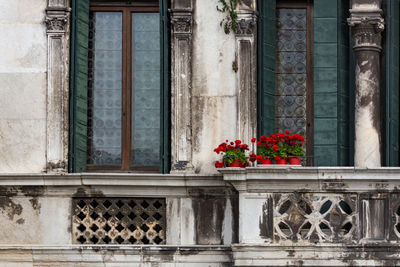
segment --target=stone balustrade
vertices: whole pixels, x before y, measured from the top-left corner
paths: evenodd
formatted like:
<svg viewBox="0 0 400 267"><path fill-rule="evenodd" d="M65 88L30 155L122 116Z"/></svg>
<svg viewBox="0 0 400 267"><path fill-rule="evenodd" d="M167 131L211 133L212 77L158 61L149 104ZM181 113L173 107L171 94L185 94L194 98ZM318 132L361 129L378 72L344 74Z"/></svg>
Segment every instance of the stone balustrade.
<svg viewBox="0 0 400 267"><path fill-rule="evenodd" d="M400 263L400 257L398 253L400 237L400 168L381 168L371 169L348 167L317 168L306 167L272 166L242 169L236 168L220 169L225 181L231 183L239 193L239 243L232 246L235 266L296 265L300 264L321 266L326 265L395 265Z"/></svg>

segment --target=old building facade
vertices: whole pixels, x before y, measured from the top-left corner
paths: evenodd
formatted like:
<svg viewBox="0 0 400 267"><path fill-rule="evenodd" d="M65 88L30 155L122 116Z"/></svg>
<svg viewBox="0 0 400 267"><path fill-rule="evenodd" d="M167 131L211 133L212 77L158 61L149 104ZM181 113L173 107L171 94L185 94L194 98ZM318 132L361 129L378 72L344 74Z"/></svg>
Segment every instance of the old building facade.
<svg viewBox="0 0 400 267"><path fill-rule="evenodd" d="M400 264L399 248L400 234L399 103L399 0L306 0L302 1L268 0L217 1L211 0L108 1L100 0L5 0L0 3L0 82L0 222L4 229L0 233L0 266L178 266L360 265L367 266ZM307 137L306 156L302 167L259 167L215 169L214 162L218 159L213 150L221 141L240 139L249 144L252 137L285 130L302 134ZM223 28L233 20L222 6L225 2L231 7L236 26Z"/></svg>

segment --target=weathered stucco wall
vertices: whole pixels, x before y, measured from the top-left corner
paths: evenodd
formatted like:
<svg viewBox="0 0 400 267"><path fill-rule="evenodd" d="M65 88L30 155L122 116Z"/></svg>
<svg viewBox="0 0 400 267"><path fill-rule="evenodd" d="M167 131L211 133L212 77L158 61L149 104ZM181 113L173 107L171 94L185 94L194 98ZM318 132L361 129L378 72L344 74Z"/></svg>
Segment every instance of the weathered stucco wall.
<svg viewBox="0 0 400 267"><path fill-rule="evenodd" d="M0 5L0 39L3 40L0 45L0 96L0 173L33 172L40 172L45 168L46 116L46 79L47 51L46 28L44 23L46 0L29 1L25 0L1 0Z"/></svg>
<svg viewBox="0 0 400 267"><path fill-rule="evenodd" d="M235 39L233 33L226 35L220 25L220 21L226 16L216 10L217 1L211 0L200 0L195 2L194 9L193 42L193 59L192 73L193 77L192 88L192 114L193 162L195 173L216 173L214 166L214 161L220 158L212 151L216 146L227 139L231 140L237 138L237 97L236 74L232 68L232 63L235 59Z"/></svg>

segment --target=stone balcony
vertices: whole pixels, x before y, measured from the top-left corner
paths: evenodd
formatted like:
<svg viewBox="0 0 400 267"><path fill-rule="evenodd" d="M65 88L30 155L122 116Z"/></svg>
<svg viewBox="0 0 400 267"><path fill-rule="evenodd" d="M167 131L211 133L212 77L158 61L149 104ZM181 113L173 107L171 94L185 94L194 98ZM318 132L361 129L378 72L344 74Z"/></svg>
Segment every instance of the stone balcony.
<svg viewBox="0 0 400 267"><path fill-rule="evenodd" d="M74 266L81 263L87 266L202 266L296 266L300 265L325 266L349 265L368 266L400 265L400 168L380 168L374 169L272 166L251 168L227 168L219 170L223 175L170 174L108 174L104 173L66 174L0 174L0 222L5 231L0 231L0 262L20 266Z"/></svg>
<svg viewBox="0 0 400 267"><path fill-rule="evenodd" d="M271 166L244 169L232 168L220 169L225 181L231 183L239 193L239 243L232 245L234 266L307 265L319 266L356 265L362 266L393 265L400 264L399 244L400 238L400 168L387 168L365 169L336 167L330 168Z"/></svg>

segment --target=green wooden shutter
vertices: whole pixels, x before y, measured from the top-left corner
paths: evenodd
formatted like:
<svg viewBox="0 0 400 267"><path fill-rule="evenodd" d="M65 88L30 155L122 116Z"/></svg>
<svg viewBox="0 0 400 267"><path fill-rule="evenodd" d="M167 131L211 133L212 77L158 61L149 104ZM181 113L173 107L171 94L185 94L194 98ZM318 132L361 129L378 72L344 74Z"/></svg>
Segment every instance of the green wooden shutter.
<svg viewBox="0 0 400 267"><path fill-rule="evenodd" d="M160 74L161 80L161 95L160 93L161 99L161 141L161 147L160 151L161 163L161 167L160 169L162 173L168 173L170 168L170 138L169 115L169 102L170 98L169 91L170 93L169 86L169 45L168 12L167 0L160 0L159 3L160 9L160 26L161 58L160 56L161 62Z"/></svg>
<svg viewBox="0 0 400 267"><path fill-rule="evenodd" d="M258 134L268 135L274 132L275 116L275 101L274 97L275 93L275 75L274 71L275 67L275 20L276 0L261 0L258 2L260 14L259 18L258 59L258 121Z"/></svg>
<svg viewBox="0 0 400 267"><path fill-rule="evenodd" d="M88 45L89 23L89 0L72 0L72 9L71 60L70 99L70 143L69 172L84 172L86 169L87 145L87 96L88 74Z"/></svg>
<svg viewBox="0 0 400 267"><path fill-rule="evenodd" d="M385 119L386 117L385 124L385 166L399 166L399 9L400 5L398 0L389 0L385 3L387 4L386 25L386 49L385 53L386 61L386 76Z"/></svg>

